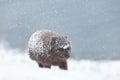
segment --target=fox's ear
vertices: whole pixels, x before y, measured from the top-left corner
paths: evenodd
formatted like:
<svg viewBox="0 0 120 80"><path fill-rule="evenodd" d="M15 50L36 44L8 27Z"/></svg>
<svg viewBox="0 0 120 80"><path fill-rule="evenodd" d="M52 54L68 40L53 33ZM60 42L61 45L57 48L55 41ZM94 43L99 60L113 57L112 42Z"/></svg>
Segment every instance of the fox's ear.
<svg viewBox="0 0 120 80"><path fill-rule="evenodd" d="M57 37L52 37L51 44L52 48L53 47L55 46Z"/></svg>

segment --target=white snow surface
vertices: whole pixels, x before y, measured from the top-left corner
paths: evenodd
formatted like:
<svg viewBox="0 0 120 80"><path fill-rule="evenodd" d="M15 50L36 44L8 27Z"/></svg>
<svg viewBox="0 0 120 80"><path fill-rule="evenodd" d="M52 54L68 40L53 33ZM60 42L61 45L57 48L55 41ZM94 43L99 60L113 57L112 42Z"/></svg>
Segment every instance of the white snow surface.
<svg viewBox="0 0 120 80"><path fill-rule="evenodd" d="M1 43L0 45L0 80L120 80L120 61L100 61L82 60L78 61L70 59L68 61L68 65L69 69L67 71L59 69L58 67L54 67L54 65L51 69L39 68L37 64L29 58L27 51L23 52L20 52L20 51L16 49L12 49L4 47Z"/></svg>

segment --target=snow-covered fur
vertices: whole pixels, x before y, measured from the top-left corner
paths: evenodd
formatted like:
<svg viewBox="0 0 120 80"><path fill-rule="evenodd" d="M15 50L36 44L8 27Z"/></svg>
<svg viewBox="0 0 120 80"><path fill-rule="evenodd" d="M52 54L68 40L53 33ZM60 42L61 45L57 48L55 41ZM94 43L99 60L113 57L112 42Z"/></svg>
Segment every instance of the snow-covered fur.
<svg viewBox="0 0 120 80"><path fill-rule="evenodd" d="M35 34L34 32L30 38L28 43L29 55L31 59L36 61L38 63L39 67L42 67L51 68L52 65L57 65L62 69L68 70L67 69L67 60L70 56L71 52L71 45L68 39L66 39L68 38L64 36L52 31L48 30L39 30L41 31L36 31Z"/></svg>

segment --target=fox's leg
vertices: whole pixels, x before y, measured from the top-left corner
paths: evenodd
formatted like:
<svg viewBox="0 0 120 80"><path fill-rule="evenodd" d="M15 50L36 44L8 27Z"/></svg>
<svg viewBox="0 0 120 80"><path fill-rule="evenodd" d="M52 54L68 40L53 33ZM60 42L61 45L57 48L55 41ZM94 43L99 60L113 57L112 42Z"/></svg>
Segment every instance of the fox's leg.
<svg viewBox="0 0 120 80"><path fill-rule="evenodd" d="M42 68L51 68L51 65L44 65L40 63L38 63L38 66Z"/></svg>
<svg viewBox="0 0 120 80"><path fill-rule="evenodd" d="M43 67L47 68L51 68L51 65L46 65Z"/></svg>
<svg viewBox="0 0 120 80"><path fill-rule="evenodd" d="M38 66L42 68L45 67L40 63L38 63Z"/></svg>
<svg viewBox="0 0 120 80"><path fill-rule="evenodd" d="M59 68L62 69L67 70L68 68L67 66L67 62L65 61L61 62L60 61Z"/></svg>

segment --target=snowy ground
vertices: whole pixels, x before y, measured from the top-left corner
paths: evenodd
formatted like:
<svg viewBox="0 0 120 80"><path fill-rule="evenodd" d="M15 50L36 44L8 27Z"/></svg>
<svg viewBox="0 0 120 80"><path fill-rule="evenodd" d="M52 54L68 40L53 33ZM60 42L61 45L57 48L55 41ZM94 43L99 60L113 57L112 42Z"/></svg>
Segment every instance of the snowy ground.
<svg viewBox="0 0 120 80"><path fill-rule="evenodd" d="M30 60L26 51L25 54L20 54L22 53L18 50L6 49L5 47L1 46L0 47L0 80L120 80L120 61L95 61L83 60L79 61L73 60L68 60L69 70L66 71L62 70L61 70L57 67L52 67L52 69L44 69L38 68L38 66L35 62Z"/></svg>

